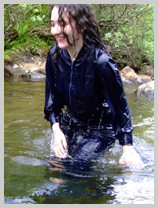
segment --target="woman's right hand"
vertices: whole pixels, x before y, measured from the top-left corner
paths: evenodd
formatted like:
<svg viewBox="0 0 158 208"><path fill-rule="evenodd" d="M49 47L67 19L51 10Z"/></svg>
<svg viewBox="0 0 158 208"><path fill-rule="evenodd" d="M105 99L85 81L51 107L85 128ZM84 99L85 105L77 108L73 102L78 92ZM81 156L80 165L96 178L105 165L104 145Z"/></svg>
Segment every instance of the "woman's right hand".
<svg viewBox="0 0 158 208"><path fill-rule="evenodd" d="M65 156L67 153L67 144L65 136L61 130L59 124L60 123L57 123L53 124L52 128L54 136L54 152L57 157L65 157Z"/></svg>

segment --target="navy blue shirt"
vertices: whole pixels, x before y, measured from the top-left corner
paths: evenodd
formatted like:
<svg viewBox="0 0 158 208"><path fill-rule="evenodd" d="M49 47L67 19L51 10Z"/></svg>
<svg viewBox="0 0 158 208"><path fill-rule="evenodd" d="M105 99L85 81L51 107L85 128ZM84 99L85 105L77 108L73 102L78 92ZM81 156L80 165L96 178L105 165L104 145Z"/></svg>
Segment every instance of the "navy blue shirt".
<svg viewBox="0 0 158 208"><path fill-rule="evenodd" d="M44 116L52 125L56 122L60 122L63 115L63 107L66 106L72 117L79 121L85 122L93 117L93 120L104 112L104 116L102 118L102 129L106 128L108 123L112 124L115 134L121 145L127 145L132 144L132 136L133 126L131 118L131 113L127 101L119 71L118 71L112 58L101 50L101 49L94 47L90 50L84 44L75 61L72 62L68 52L66 49L60 49L58 60L54 63L52 63L51 56L56 48L55 44L48 53L46 64L46 84L45 99Z"/></svg>

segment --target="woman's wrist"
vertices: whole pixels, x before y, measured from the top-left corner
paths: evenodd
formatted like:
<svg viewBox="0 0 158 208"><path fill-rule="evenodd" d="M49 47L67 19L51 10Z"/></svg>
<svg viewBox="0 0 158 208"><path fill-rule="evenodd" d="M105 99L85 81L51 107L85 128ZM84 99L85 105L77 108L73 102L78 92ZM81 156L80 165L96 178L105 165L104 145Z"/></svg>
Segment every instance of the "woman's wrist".
<svg viewBox="0 0 158 208"><path fill-rule="evenodd" d="M60 130L60 126L58 122L56 124L55 122L52 126L52 130L54 134L55 133Z"/></svg>
<svg viewBox="0 0 158 208"><path fill-rule="evenodd" d="M132 145L123 145L123 154L127 153L128 152L133 150L134 148L134 146Z"/></svg>

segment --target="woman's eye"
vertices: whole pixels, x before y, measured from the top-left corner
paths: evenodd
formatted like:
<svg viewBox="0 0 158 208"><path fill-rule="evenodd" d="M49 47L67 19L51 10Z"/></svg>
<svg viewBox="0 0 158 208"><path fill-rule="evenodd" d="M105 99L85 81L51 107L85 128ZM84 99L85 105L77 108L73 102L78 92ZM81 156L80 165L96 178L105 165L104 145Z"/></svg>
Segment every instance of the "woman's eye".
<svg viewBox="0 0 158 208"><path fill-rule="evenodd" d="M51 22L50 24L52 28L53 26L54 28L55 24Z"/></svg>
<svg viewBox="0 0 158 208"><path fill-rule="evenodd" d="M63 22L59 22L60 26L64 26L64 23Z"/></svg>

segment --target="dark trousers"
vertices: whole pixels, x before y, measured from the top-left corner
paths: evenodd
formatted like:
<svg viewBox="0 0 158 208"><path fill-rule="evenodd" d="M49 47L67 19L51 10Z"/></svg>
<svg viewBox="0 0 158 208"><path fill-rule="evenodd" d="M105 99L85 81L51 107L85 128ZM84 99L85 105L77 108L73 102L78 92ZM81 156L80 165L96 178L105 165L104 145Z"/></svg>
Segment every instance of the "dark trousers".
<svg viewBox="0 0 158 208"><path fill-rule="evenodd" d="M92 118L94 119L87 122L82 122L72 118L69 114L65 114L62 120L60 125L63 132L65 134L68 146L68 152L70 156L77 160L81 159L86 161L87 160L95 159L99 156L103 154L107 149L111 147L112 143L113 145L115 141L115 134L113 130L112 125L108 124L101 126L98 124L100 123L98 118Z"/></svg>
<svg viewBox="0 0 158 208"><path fill-rule="evenodd" d="M89 164L104 154L115 142L115 135L112 126L108 125L100 128L97 121L95 126L95 122L93 122L93 125L87 125L87 123L79 122L74 123L67 115L65 115L60 124L61 129L65 136L67 141L69 158L61 159L67 167L70 163L74 165L75 165L75 169L77 167L78 168L82 166L83 169L83 164L87 164L84 167L89 167ZM57 159L56 157L55 160Z"/></svg>

